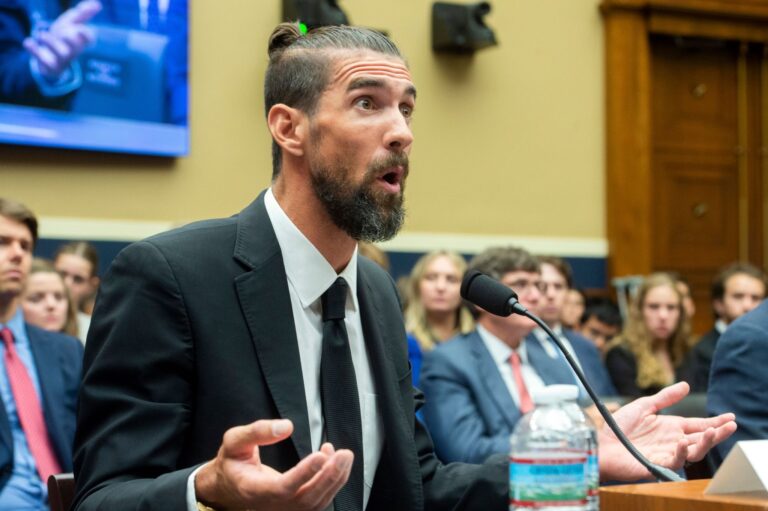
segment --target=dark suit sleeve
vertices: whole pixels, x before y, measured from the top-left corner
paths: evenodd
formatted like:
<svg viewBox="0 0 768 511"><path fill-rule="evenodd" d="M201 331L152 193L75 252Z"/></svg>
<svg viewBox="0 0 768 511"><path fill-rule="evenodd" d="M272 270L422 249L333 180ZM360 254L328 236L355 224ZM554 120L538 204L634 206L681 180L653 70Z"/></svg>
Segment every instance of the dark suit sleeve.
<svg viewBox="0 0 768 511"><path fill-rule="evenodd" d="M489 431L476 405L476 401L465 371L442 350L438 349L425 354L422 368L421 387L427 399L423 410L425 421L434 439L437 452L441 459L449 461L461 461L471 463L480 463L493 454L509 452L509 437L507 431Z"/></svg>
<svg viewBox="0 0 768 511"><path fill-rule="evenodd" d="M75 449L74 467L77 484L76 510L185 509L186 479L194 467L178 467L189 433L190 413L194 383L191 335L183 297L168 262L155 246L147 241L128 246L115 260L100 289L85 351L84 378L80 398Z"/></svg>
<svg viewBox="0 0 768 511"><path fill-rule="evenodd" d="M619 395L631 397L640 397L642 393L636 383L637 375L637 364L634 355L628 350L618 345L606 353L606 367L608 372Z"/></svg>
<svg viewBox="0 0 768 511"><path fill-rule="evenodd" d="M713 360L710 384L707 395L707 410L710 415L716 415L728 412L735 412L738 429L734 434L713 449L713 455L721 462L736 442L746 440L768 439L768 375L765 369L768 365L768 328L764 325L737 320L725 332L717 343ZM761 307L762 311L756 310L749 314L764 313L765 307ZM740 319L748 319L745 315Z"/></svg>

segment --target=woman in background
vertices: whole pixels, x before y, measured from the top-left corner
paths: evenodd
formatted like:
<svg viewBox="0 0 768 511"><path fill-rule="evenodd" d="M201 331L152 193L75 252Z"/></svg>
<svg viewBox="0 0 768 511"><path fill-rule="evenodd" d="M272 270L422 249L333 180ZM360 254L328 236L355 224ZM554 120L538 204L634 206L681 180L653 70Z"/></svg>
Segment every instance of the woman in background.
<svg viewBox="0 0 768 511"><path fill-rule="evenodd" d="M432 350L436 345L462 333L469 333L474 327L474 321L467 307L463 305L460 293L461 282L466 268L466 262L462 256L452 251L440 250L425 254L414 265L408 282L405 315L405 322L408 333L409 357L413 370L413 383L418 386L422 352Z"/></svg>
<svg viewBox="0 0 768 511"><path fill-rule="evenodd" d="M92 311L92 305L99 283L98 271L99 259L96 249L90 243L83 241L73 241L60 246L56 252L54 259L54 267L64 279L71 296L76 306L79 336L83 343L86 339Z"/></svg>
<svg viewBox="0 0 768 511"><path fill-rule="evenodd" d="M31 324L49 331L65 333L77 337L77 325L75 308L63 279L56 271L51 262L43 259L34 258L32 264L30 272L22 298L22 305L25 321Z"/></svg>
<svg viewBox="0 0 768 511"><path fill-rule="evenodd" d="M651 275L644 280L630 309L629 317L622 333L610 343L606 356L606 366L620 395L634 397L652 394L677 380L676 371L682 362L689 347L688 342L690 327L685 311L682 297L676 285L676 280L666 273L657 273Z"/></svg>

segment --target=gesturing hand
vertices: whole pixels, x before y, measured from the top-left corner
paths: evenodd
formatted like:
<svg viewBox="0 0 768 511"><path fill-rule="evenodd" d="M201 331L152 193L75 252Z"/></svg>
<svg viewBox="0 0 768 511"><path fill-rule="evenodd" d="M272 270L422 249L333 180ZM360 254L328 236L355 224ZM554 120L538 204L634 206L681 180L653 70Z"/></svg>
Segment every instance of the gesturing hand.
<svg viewBox="0 0 768 511"><path fill-rule="evenodd" d="M93 31L85 25L91 19L101 10L101 4L95 0L84 0L75 6L62 13L50 26L48 30L43 30L31 37L26 38L23 43L24 47L36 59L41 74L46 78L55 79L71 64L94 39Z"/></svg>
<svg viewBox="0 0 768 511"><path fill-rule="evenodd" d="M621 408L614 414L615 420L633 444L652 462L675 470L681 468L686 461L698 461L715 445L727 438L736 430L735 416L731 413L709 418L685 418L677 416L658 415L657 412L681 400L688 394L689 388L687 383L681 382L665 388L654 395L637 399ZM599 460L602 479L632 481L650 477L649 472L627 452L606 425L600 430L599 443Z"/></svg>
<svg viewBox="0 0 768 511"><path fill-rule="evenodd" d="M273 444L288 438L294 429L289 420L260 420L251 424L232 428L225 432L217 457L202 467L195 477L195 491L198 500L216 509L245 508L286 511L295 510L324 510L348 479L354 455L348 450L335 450L329 443L324 444L319 452L312 453L288 471L281 473L261 463L258 446Z"/></svg>

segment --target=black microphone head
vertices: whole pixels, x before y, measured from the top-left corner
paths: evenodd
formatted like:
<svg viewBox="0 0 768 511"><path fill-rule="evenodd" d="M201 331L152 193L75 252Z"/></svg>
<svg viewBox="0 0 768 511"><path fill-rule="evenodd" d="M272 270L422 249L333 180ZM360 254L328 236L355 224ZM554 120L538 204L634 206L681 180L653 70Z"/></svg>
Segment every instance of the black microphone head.
<svg viewBox="0 0 768 511"><path fill-rule="evenodd" d="M517 300L517 295L512 289L496 280L476 270L471 270L466 273L463 279L460 291L462 298L491 313L500 316L509 316L513 311L510 301Z"/></svg>

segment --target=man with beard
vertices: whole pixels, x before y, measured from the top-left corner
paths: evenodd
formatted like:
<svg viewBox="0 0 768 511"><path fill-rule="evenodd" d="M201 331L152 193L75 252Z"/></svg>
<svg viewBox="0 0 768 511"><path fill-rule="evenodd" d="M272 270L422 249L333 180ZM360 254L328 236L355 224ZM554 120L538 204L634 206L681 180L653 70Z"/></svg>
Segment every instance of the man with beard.
<svg viewBox="0 0 768 511"><path fill-rule="evenodd" d="M335 510L503 509L509 493L505 455L480 466L439 464L425 431L417 420L403 323L395 286L389 275L367 259L357 257L357 240L375 241L393 236L403 220L402 193L412 141L410 125L416 94L407 66L394 44L379 33L352 27L324 27L302 35L297 24L280 24L271 36L265 86L265 110L273 142L273 184L233 218L197 223L129 246L115 259L101 287L87 343L75 453L76 509L196 509L322 510L332 504ZM687 459L696 459L735 428L731 415L696 421L655 416L655 410L682 397L685 389L675 389L631 406L622 421L643 449L653 445L664 463L678 467ZM637 479L645 472L608 436L602 443L605 474ZM653 428L638 427L650 418Z"/></svg>

